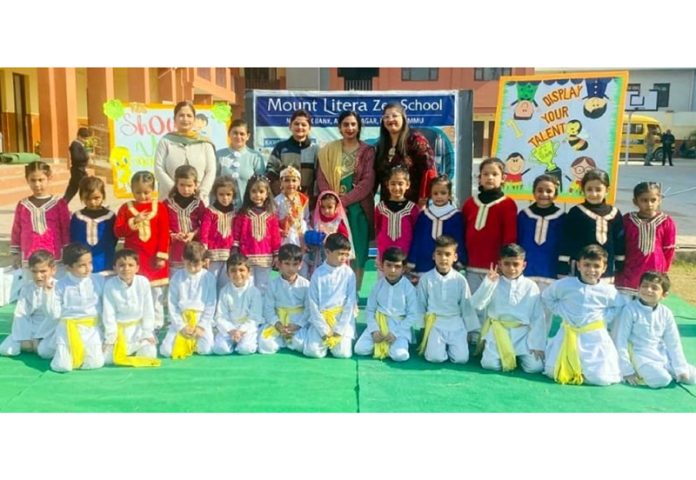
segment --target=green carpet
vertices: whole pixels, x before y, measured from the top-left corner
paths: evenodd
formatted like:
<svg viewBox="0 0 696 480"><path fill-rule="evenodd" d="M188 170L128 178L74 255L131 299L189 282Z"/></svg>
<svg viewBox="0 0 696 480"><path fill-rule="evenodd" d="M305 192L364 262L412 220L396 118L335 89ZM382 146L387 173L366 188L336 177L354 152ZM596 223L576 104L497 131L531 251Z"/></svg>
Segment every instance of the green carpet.
<svg viewBox="0 0 696 480"><path fill-rule="evenodd" d="M521 373L501 374L483 370L475 359L466 365L430 364L415 355L406 363L382 362L366 357L355 357L349 360L308 358L289 352L266 356L194 357L183 361L163 360L162 368L142 369L107 367L97 370L59 374L49 370L49 362L25 353L16 358L0 357L0 412L696 412L696 386L672 386L660 390L622 385L607 387L558 385L543 376ZM692 364L696 362L696 308L677 297L670 297L666 302L677 318L686 356ZM9 332L14 304L0 308L0 340ZM368 272L361 293L365 297L375 281L375 272Z"/></svg>

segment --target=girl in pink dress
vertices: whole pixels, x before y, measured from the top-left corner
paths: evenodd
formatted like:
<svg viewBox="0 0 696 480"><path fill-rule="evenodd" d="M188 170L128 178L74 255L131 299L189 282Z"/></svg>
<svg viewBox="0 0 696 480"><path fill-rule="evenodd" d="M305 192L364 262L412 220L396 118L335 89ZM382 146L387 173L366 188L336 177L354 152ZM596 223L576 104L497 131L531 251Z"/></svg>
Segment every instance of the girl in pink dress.
<svg viewBox="0 0 696 480"><path fill-rule="evenodd" d="M641 182L634 187L633 203L638 207L638 211L628 213L623 216L623 223L625 235L625 262L623 270L616 274L615 284L618 290L631 295L637 294L642 274L650 270L666 273L669 271L675 253L676 235L676 227L672 218L660 210L662 197L660 184L653 182Z"/></svg>
<svg viewBox="0 0 696 480"><path fill-rule="evenodd" d="M347 216L337 193L330 190L325 190L318 196L311 224L311 229L306 232L304 242L308 251L305 261L308 266L307 278L309 278L313 272L326 258L324 247L324 243L327 236L333 233L340 233L350 240L351 245L353 245L353 241ZM354 250L352 247L350 259L355 257Z"/></svg>
<svg viewBox="0 0 696 480"><path fill-rule="evenodd" d="M233 221L233 247L248 258L254 280L254 285L264 293L269 280L270 272L280 247L281 241L278 218L275 212L275 205L271 194L270 183L266 176L255 175L248 181L241 208Z"/></svg>
<svg viewBox="0 0 696 480"><path fill-rule="evenodd" d="M218 291L229 282L226 265L234 239L232 229L233 220L235 216L234 207L237 197L236 181L231 176L223 175L215 179L212 188L212 194L215 200L207 209L202 221L200 238L202 243L207 247L211 262L208 270L216 276L217 280Z"/></svg>
<svg viewBox="0 0 696 480"><path fill-rule="evenodd" d="M13 263L16 268L25 267L25 278L29 283L32 277L28 270L28 259L35 250L44 249L51 253L56 260L60 260L63 247L70 243L70 215L67 204L63 198L54 196L48 193L48 185L51 178L51 170L49 165L42 161L34 161L25 166L25 178L33 194L19 201L15 210L10 243L10 251L13 255Z"/></svg>

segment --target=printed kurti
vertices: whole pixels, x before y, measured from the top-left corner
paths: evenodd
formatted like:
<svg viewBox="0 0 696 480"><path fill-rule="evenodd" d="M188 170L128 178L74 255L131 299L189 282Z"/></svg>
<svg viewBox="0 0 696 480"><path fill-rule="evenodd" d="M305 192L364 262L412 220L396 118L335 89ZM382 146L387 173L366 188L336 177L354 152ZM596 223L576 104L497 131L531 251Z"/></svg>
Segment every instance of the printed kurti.
<svg viewBox="0 0 696 480"><path fill-rule="evenodd" d="M10 253L20 253L23 268L28 268L28 259L34 251L41 249L47 250L59 261L62 257L62 248L70 242L70 234L69 230L70 216L67 204L62 198L52 197L40 207L36 207L27 197L18 203L14 214L10 242Z"/></svg>
<svg viewBox="0 0 696 480"><path fill-rule="evenodd" d="M527 265L524 272L525 276L533 280L548 283L557 278L557 268L560 244L566 214L560 209L547 215L542 215L535 213L528 207L519 212L517 219L517 243L525 250Z"/></svg>
<svg viewBox="0 0 696 480"><path fill-rule="evenodd" d="M378 259L381 263L382 255L387 248L392 247L399 247L406 255L409 252L413 238L415 225L418 219L419 209L417 205L411 201L407 201L406 205L397 212L391 211L385 202L380 202L375 209L375 220L376 242L378 253Z"/></svg>
<svg viewBox="0 0 696 480"><path fill-rule="evenodd" d="M476 196L472 196L465 201L462 209L465 225L465 235L466 251L468 256L467 271L482 273L487 273L491 263L496 264L499 258L499 251L503 245L516 242L517 238L516 225L517 206L513 200L505 196L499 198L489 203L484 203Z"/></svg>
<svg viewBox="0 0 696 480"><path fill-rule="evenodd" d="M114 233L114 227L116 216L115 212L108 210L105 214L93 219L80 211L73 213L70 222L70 233L71 241L78 242L88 246L91 250L93 262L93 273L112 270L114 254L118 240Z"/></svg>
<svg viewBox="0 0 696 480"><path fill-rule="evenodd" d="M240 252L249 258L249 266L272 267L273 256L277 254L281 244L278 217L273 213L264 212L258 213L250 210L243 214L237 214L233 221L233 246L238 247Z"/></svg>
<svg viewBox="0 0 696 480"><path fill-rule="evenodd" d="M169 230L170 233L188 233L195 232L194 240L199 238L201 226L206 210L204 203L198 199L194 199L187 207L182 207L177 204L174 198L169 197L163 203L168 210ZM169 253L170 266L174 268L183 268L183 252L187 242L170 238Z"/></svg>
<svg viewBox="0 0 696 480"><path fill-rule="evenodd" d="M462 213L450 204L440 207L429 204L419 215L416 222L412 241L408 255L408 263L412 265L415 272L426 272L434 268L433 253L435 249L435 239L442 235L448 235L455 239L458 244L457 251L459 263L466 264L466 254L464 238L464 223Z"/></svg>

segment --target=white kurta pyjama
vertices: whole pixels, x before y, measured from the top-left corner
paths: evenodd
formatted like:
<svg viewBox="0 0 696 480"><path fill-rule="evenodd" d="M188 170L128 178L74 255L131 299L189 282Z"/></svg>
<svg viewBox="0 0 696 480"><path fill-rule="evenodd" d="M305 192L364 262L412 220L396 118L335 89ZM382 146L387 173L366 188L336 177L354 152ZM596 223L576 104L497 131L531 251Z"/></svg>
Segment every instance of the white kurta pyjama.
<svg viewBox="0 0 696 480"><path fill-rule="evenodd" d="M331 330L321 314L321 310L327 310L341 306L342 310L333 329L333 333L341 335L341 342L331 349L332 356L343 358L348 358L352 356L352 340L355 334L355 320L357 309L357 299L355 273L346 264L335 267L325 262L316 269L311 278L308 295L309 324L304 350L304 354L311 357L320 358L326 356L328 350L321 337L329 334Z"/></svg>
<svg viewBox="0 0 696 480"><path fill-rule="evenodd" d="M213 350L215 354L224 355L236 352L242 355L256 353L257 346L258 325L263 322L263 300L260 290L255 287L252 281L248 280L243 286L239 287L230 282L221 290L215 316L216 336ZM238 330L244 333L239 342L234 342L228 332L232 330Z"/></svg>
<svg viewBox="0 0 696 480"><path fill-rule="evenodd" d="M471 295L467 281L465 277L452 268L446 275L440 274L435 267L420 278L417 288L418 297L425 315L431 313L437 316L428 340L424 355L426 360L432 362L443 362L449 360L455 363L467 363L469 356L469 351L467 343L467 332L479 330L480 326L479 320L470 302ZM418 327L424 327L424 317L418 321Z"/></svg>
<svg viewBox="0 0 696 480"><path fill-rule="evenodd" d="M55 288L47 289L38 286L32 282L23 286L20 290L15 308L11 332L0 345L0 355L15 356L20 354L22 341L39 340L38 354L44 358L51 358L55 351L55 340L54 335L56 324L55 314L56 310L56 301Z"/></svg>
<svg viewBox="0 0 696 480"><path fill-rule="evenodd" d="M483 317L495 319L502 321L515 321L524 325L520 327L508 329L515 352L519 358L522 369L529 373L537 373L543 371L543 361L534 357L530 350L544 351L548 333L544 310L542 305L540 292L536 283L531 279L521 276L511 280L501 275L494 283L487 276L483 281L478 289L471 297L471 303L476 310L483 311ZM501 361L494 335L492 328L486 335L481 364L483 368L494 370L501 370Z"/></svg>
<svg viewBox="0 0 696 480"><path fill-rule="evenodd" d="M167 357L171 357L172 350L177 333L184 328L185 323L181 313L185 310L195 310L199 314L197 326L204 330L203 336L197 338L196 354L206 355L211 353L213 344L213 321L216 305L216 279L213 274L204 269L194 274L190 274L186 269L181 269L174 274L170 281L168 303L170 324L166 335L160 347L160 354Z"/></svg>
<svg viewBox="0 0 696 480"><path fill-rule="evenodd" d="M418 323L422 319L423 313L415 288L408 279L402 276L394 285L390 284L386 278L380 279L370 293L365 311L366 328L355 344L355 353L359 355L372 355L374 351L374 342L372 338L372 333L380 330L375 318L377 312L384 314L387 318L388 329L397 339L390 345L389 357L396 361L405 361L409 359L409 345L412 341L411 327Z"/></svg>
<svg viewBox="0 0 696 480"><path fill-rule="evenodd" d="M614 286L601 282L594 285L589 285L574 277L566 277L551 284L542 294L542 301L546 309L553 314L560 316L562 320L577 328L582 327L602 319L608 326L620 311L624 301ZM578 334L578 346L583 375L587 384L606 385L619 382L621 379L616 348L606 327L600 329ZM554 379L555 366L564 336L564 329L562 326L553 338L547 343L544 374Z"/></svg>
<svg viewBox="0 0 696 480"><path fill-rule="evenodd" d="M51 369L60 372L68 372L73 369L71 352L69 347L65 319L78 319L95 318L97 322L96 326L90 326L78 325L77 328L85 349L84 363L76 368L89 369L101 368L104 364L101 333L99 324L101 318L104 277L98 274L93 274L84 278L77 277L70 273L67 274L57 282L56 289L57 306L56 315L60 320L56 328L56 351L51 364Z"/></svg>
<svg viewBox="0 0 696 480"><path fill-rule="evenodd" d="M285 347L299 352L303 352L306 333L309 324L308 320L309 312L306 304L310 281L298 274L294 283L290 283L281 276L276 278L271 281L265 294L263 307L264 325L260 327L258 341L258 352L264 354L272 354ZM303 311L299 313L290 313L289 318L289 323L297 325L301 328L294 334L292 340L288 343L281 335L274 335L268 338L263 338L262 332L268 327L275 325L279 320L277 308L288 308L302 307Z"/></svg>
<svg viewBox="0 0 696 480"><path fill-rule="evenodd" d="M127 354L141 357L156 358L157 354L156 345L147 340L153 338L155 315L150 283L146 277L136 274L130 286L118 277L112 277L107 280L104 287L102 320L104 325L105 349L105 361L108 365L113 363L113 346L117 338L118 324L126 324L136 321L140 323L124 327Z"/></svg>
<svg viewBox="0 0 696 480"><path fill-rule="evenodd" d="M625 306L617 320L618 324L615 334L615 339L620 361L621 376L636 374L642 378L649 387L658 388L667 386L679 375L688 375L685 383L696 384L696 370L693 365L688 364L683 351L679 334L673 314L665 305L659 304L655 308L642 304L639 299L634 299ZM629 353L629 343L632 348L632 354Z"/></svg>

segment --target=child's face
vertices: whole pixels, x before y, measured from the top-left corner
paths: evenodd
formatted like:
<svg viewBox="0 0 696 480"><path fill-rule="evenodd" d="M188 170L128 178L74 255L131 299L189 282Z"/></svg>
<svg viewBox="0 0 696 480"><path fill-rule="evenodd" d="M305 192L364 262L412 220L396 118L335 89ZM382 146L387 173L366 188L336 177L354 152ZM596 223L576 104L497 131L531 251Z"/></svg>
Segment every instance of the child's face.
<svg viewBox="0 0 696 480"><path fill-rule="evenodd" d="M289 197L294 196L298 190L300 186L300 180L296 176L292 175L290 176L286 176L282 178L281 183L281 187L283 194Z"/></svg>
<svg viewBox="0 0 696 480"><path fill-rule="evenodd" d="M484 190L491 190L495 189L500 188L503 179L502 177L502 173L498 165L494 164L486 164L480 172L479 179L480 184Z"/></svg>
<svg viewBox="0 0 696 480"><path fill-rule="evenodd" d="M433 254L433 259L435 263L437 269L442 273L448 273L451 269L454 264L458 259L458 255L456 249L454 245L450 246L444 247L436 247L436 248Z"/></svg>
<svg viewBox="0 0 696 480"><path fill-rule="evenodd" d="M85 253L74 263L71 265L65 267L70 273L76 277L80 278L84 278L89 277L93 270L92 257L92 253Z"/></svg>
<svg viewBox="0 0 696 480"><path fill-rule="evenodd" d="M300 117L295 118L291 123L290 128L293 138L298 141L304 141L308 137L311 127L306 117Z"/></svg>
<svg viewBox="0 0 696 480"><path fill-rule="evenodd" d="M344 249L330 250L326 249L326 262L333 267L337 267L347 263L349 259L350 255L350 249Z"/></svg>
<svg viewBox="0 0 696 480"><path fill-rule="evenodd" d="M504 277L511 280L519 277L523 272L526 266L526 261L521 257L502 257L498 262L499 267L500 271Z"/></svg>
<svg viewBox="0 0 696 480"><path fill-rule="evenodd" d="M265 201L266 201L268 194L267 186L262 183L255 183L250 189L249 193L249 197L254 206L259 207L263 207Z"/></svg>
<svg viewBox="0 0 696 480"><path fill-rule="evenodd" d="M395 283L402 277L403 273L404 266L402 261L398 262L388 261L390 260L384 260L382 263L382 268L386 279L391 283Z"/></svg>
<svg viewBox="0 0 696 480"><path fill-rule="evenodd" d="M127 284L129 285L132 283L135 276L139 270L139 263L134 258L130 257L121 257L115 262L114 267L119 278Z"/></svg>
<svg viewBox="0 0 696 480"><path fill-rule="evenodd" d="M577 267L580 273L580 277L582 281L588 284L596 284L600 281L602 274L607 270L607 265L605 261L601 259L596 259L581 258L578 262Z"/></svg>
<svg viewBox="0 0 696 480"><path fill-rule="evenodd" d="M589 180L585 185L583 189L584 195L586 200L591 204L601 204L604 200L606 196L607 192L607 188L601 181L597 180Z"/></svg>
<svg viewBox="0 0 696 480"><path fill-rule="evenodd" d="M152 200L153 189L153 185L146 183L137 183L133 185L132 190L133 196L136 202L140 203L151 202Z"/></svg>
<svg viewBox="0 0 696 480"><path fill-rule="evenodd" d="M194 123L195 116L191 108L187 106L182 106L184 107L180 108L175 117L175 126L177 131L181 133L186 133L192 130Z"/></svg>
<svg viewBox="0 0 696 480"><path fill-rule="evenodd" d="M390 195L391 200L399 201L404 199L406 193L410 187L410 183L406 176L401 173L392 174L388 181L388 188Z"/></svg>
<svg viewBox="0 0 696 480"><path fill-rule="evenodd" d="M230 186L224 186L224 185L217 188L216 193L216 199L220 205L225 206L225 207L231 205L234 200L234 189Z"/></svg>
<svg viewBox="0 0 696 480"><path fill-rule="evenodd" d="M246 265L240 264L238 265L233 265L228 268L228 276L232 284L236 287L242 287L248 282L250 274L249 269Z"/></svg>
<svg viewBox="0 0 696 480"><path fill-rule="evenodd" d="M229 133L229 137L230 147L235 150L240 150L245 147L248 140L249 139L249 135L245 126L237 126L233 127Z"/></svg>
<svg viewBox="0 0 696 480"><path fill-rule="evenodd" d="M652 218L658 214L660 208L661 196L660 192L656 189L650 189L638 195L638 197L633 200L634 204L638 207L640 216L646 218Z"/></svg>
<svg viewBox="0 0 696 480"><path fill-rule="evenodd" d="M99 189L91 192L87 193L87 195L82 198L84 204L87 210L99 210L102 206L104 199L104 197Z"/></svg>
<svg viewBox="0 0 696 480"><path fill-rule="evenodd" d="M449 203L450 199L450 192L446 183L435 183L432 188L431 193L431 198L433 205L440 207L445 205Z"/></svg>
<svg viewBox="0 0 696 480"><path fill-rule="evenodd" d="M320 206L320 213L324 216L328 218L332 218L336 215L337 211L337 203L335 197L328 195L322 199Z"/></svg>
<svg viewBox="0 0 696 480"><path fill-rule="evenodd" d="M539 181L536 186L533 193L535 201L538 206L542 208L546 208L552 205L557 193L556 189L556 185L549 181Z"/></svg>
<svg viewBox="0 0 696 480"><path fill-rule="evenodd" d="M301 261L293 260L281 260L279 264L278 268L283 278L290 280L295 278L300 270L302 263Z"/></svg>
<svg viewBox="0 0 696 480"><path fill-rule="evenodd" d="M39 287L44 287L49 285L56 273L56 268L55 264L51 265L47 262L41 262L36 264L30 268L32 274L32 278L35 285Z"/></svg>
<svg viewBox="0 0 696 480"><path fill-rule="evenodd" d="M189 261L191 260L184 260L184 262L185 268L188 273L192 275L196 274L202 271L204 264L203 260Z"/></svg>
<svg viewBox="0 0 696 480"><path fill-rule="evenodd" d="M38 196L44 195L48 184L49 178L43 171L33 171L25 178L31 190L33 195Z"/></svg>
<svg viewBox="0 0 696 480"><path fill-rule="evenodd" d="M188 178L178 178L176 184L177 191L183 198L188 198L194 195L196 190L197 184L195 180Z"/></svg>
<svg viewBox="0 0 696 480"><path fill-rule="evenodd" d="M358 127L358 123L356 118L351 115L343 119L339 126L339 130L344 140L351 140L356 139L360 131Z"/></svg>
<svg viewBox="0 0 696 480"><path fill-rule="evenodd" d="M653 307L657 305L666 295L660 282L658 281L643 280L640 284L639 289L638 296L645 304Z"/></svg>
<svg viewBox="0 0 696 480"><path fill-rule="evenodd" d="M384 113L382 119L383 124L388 132L391 134L397 134L403 129L404 125L404 117L398 109L394 108L388 108Z"/></svg>

